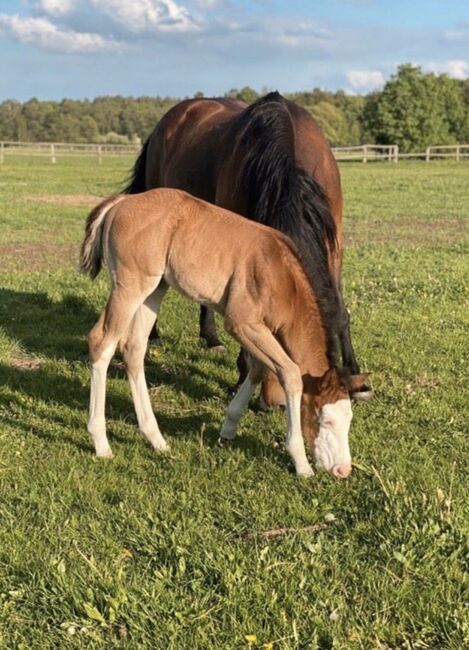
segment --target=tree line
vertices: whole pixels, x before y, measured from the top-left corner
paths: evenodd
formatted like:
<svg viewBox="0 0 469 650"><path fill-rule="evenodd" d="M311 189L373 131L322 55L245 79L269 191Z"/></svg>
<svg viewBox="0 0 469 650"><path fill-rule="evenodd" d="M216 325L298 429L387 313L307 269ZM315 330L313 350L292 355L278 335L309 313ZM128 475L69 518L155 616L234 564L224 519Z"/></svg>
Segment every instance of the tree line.
<svg viewBox="0 0 469 650"><path fill-rule="evenodd" d="M419 151L430 145L439 144L469 143L469 80L455 80L444 74L425 73L419 66L404 63L381 89L364 96L348 94L341 90L333 92L316 88L310 91L284 94L289 98L305 108L314 117L332 145L355 145L367 143L397 144L402 151ZM141 97L137 98L114 96L85 100L40 101L34 98L23 103L13 100L6 100L0 104L0 140L48 142L118 143L141 142L149 135L158 121L181 98L163 97ZM241 89L231 89L225 96L241 99L250 103L262 95L248 86Z"/></svg>

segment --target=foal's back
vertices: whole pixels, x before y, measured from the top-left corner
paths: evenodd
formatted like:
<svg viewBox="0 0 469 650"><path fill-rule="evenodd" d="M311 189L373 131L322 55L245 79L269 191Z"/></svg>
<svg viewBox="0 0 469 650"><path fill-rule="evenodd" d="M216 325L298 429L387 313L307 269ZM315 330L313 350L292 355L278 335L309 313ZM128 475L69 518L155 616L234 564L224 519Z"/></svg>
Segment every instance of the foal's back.
<svg viewBox="0 0 469 650"><path fill-rule="evenodd" d="M171 286L185 295L222 313L244 302L257 317L268 316L275 306L276 313L282 315L282 307L290 303L293 297L305 291L305 279L293 245L289 239L274 229L247 220L224 209L195 198L180 190L160 188L143 193L125 197L111 209L106 229L107 248L111 266L117 274L123 273L135 278L140 274L157 278L161 277Z"/></svg>

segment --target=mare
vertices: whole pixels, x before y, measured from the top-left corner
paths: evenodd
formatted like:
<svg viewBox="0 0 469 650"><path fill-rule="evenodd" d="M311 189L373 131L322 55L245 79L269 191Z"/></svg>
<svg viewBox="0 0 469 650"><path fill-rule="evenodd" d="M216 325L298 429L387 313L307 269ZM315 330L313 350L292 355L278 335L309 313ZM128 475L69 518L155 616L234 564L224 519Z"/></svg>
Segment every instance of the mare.
<svg viewBox="0 0 469 650"><path fill-rule="evenodd" d="M315 291L292 241L276 230L253 222L177 190L158 189L136 195L111 197L100 204L89 214L81 254L81 268L93 278L99 273L104 257L109 268L112 286L107 306L88 337L92 368L88 430L93 438L97 456L110 457L112 453L106 434L105 417L105 400L107 368L118 344L124 357L139 427L156 451L168 449L152 409L145 378L144 361L149 335L168 286L223 316L226 330L241 344L247 355L247 375L228 408L220 436L225 441L235 438L238 423L266 370L273 372L286 394L287 424L286 446L299 475L310 476L313 472L306 455L302 430L319 466L340 478L346 478L352 469L348 438L352 414L349 391L361 388L366 376L343 374L331 364L330 340Z"/></svg>
<svg viewBox="0 0 469 650"><path fill-rule="evenodd" d="M319 127L307 111L274 91L249 106L243 102L227 98L199 98L180 102L164 115L144 145L134 167L132 178L125 191L131 194L159 187L178 188L258 222L271 226L288 235L296 245L307 273L314 285L334 345L340 345L344 365L353 375L360 372L351 341L349 321L340 286L343 244L342 223L342 195L338 167L330 148ZM201 306L200 334L210 348L220 348L213 311ZM267 404L283 403L285 397L272 379L264 384L263 396ZM240 372L239 386L245 375L246 367L241 353L237 361ZM365 391L354 396L363 399L370 394Z"/></svg>

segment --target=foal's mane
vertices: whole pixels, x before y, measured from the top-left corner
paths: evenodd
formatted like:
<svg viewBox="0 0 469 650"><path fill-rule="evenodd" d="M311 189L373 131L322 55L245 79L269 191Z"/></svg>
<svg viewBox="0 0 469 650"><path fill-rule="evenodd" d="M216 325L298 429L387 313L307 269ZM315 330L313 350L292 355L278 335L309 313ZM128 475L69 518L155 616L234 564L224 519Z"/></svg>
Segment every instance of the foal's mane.
<svg viewBox="0 0 469 650"><path fill-rule="evenodd" d="M274 91L252 104L234 120L232 141L238 167L237 190L247 196L247 215L254 220L272 227L289 236L296 246L291 249L299 260L313 288L328 338L328 354L333 359L336 334L340 326L341 314L338 291L330 271L328 261L328 247L332 254L336 246L336 227L325 193L319 184L296 163L294 144L294 127L285 99Z"/></svg>

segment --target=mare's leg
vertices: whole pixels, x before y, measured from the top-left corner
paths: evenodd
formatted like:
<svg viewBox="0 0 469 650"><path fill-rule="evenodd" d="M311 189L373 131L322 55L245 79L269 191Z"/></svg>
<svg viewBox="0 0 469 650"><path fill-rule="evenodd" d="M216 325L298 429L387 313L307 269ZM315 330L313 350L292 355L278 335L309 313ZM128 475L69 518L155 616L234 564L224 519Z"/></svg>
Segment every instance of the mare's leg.
<svg viewBox="0 0 469 650"><path fill-rule="evenodd" d="M247 369L247 375L244 380L238 388L236 395L230 403L227 410L224 423L220 435L220 441L229 441L235 439L238 424L248 407L249 401L253 394L257 385L260 383L264 374L264 367L257 360L252 357L249 358L247 354L242 350Z"/></svg>
<svg viewBox="0 0 469 650"><path fill-rule="evenodd" d="M261 405L265 410L272 408L285 406L285 394L275 374L269 371L264 374L262 383L261 400ZM240 374L237 382L234 388L235 391L242 385L248 374L247 353L241 348L240 352L237 359L237 366Z"/></svg>
<svg viewBox="0 0 469 650"><path fill-rule="evenodd" d="M155 344L159 344L161 341L161 337L156 323L155 322L155 326L151 329L149 337L149 340L155 342Z"/></svg>
<svg viewBox="0 0 469 650"><path fill-rule="evenodd" d="M259 323L234 324L230 321L224 321L227 329L256 360L276 374L286 394L287 420L287 426L286 447L292 458L298 475L305 476L313 475L313 471L307 459L304 444L301 427L301 400L303 388L303 384L299 367L292 361L266 326Z"/></svg>
<svg viewBox="0 0 469 650"><path fill-rule="evenodd" d="M280 408L285 407L286 403L286 397L277 377L274 373L268 371L262 383L261 398L261 407L265 409Z"/></svg>
<svg viewBox="0 0 469 650"><path fill-rule="evenodd" d="M167 290L167 286L163 281L159 286L144 302L137 311L124 338L120 342L123 356L125 361L139 427L154 449L161 451L170 449L161 433L154 415L148 391L144 370L144 359L147 347L148 336L153 327L162 301Z"/></svg>
<svg viewBox="0 0 469 650"><path fill-rule="evenodd" d="M343 299L339 291L339 295L341 310L341 326L339 334L339 339L344 367L350 370L351 374L359 374L360 372L359 366L357 361L355 355L351 340L350 325L350 318Z"/></svg>
<svg viewBox="0 0 469 650"><path fill-rule="evenodd" d="M248 356L245 350L241 348L236 362L239 374L238 379L232 391L237 391L243 383L247 377L249 371L248 360Z"/></svg>
<svg viewBox="0 0 469 650"><path fill-rule="evenodd" d="M206 341L208 348L222 350L224 347L217 334L215 322L215 315L213 311L205 306L201 306L200 311L200 337Z"/></svg>
<svg viewBox="0 0 469 650"><path fill-rule="evenodd" d="M112 452L106 434L105 415L106 377L109 364L114 354L118 342L127 330L131 320L146 296L131 295L123 289L113 288L112 292L105 310L89 334L89 349L91 364L91 382L88 430L93 439L97 456L111 458Z"/></svg>

